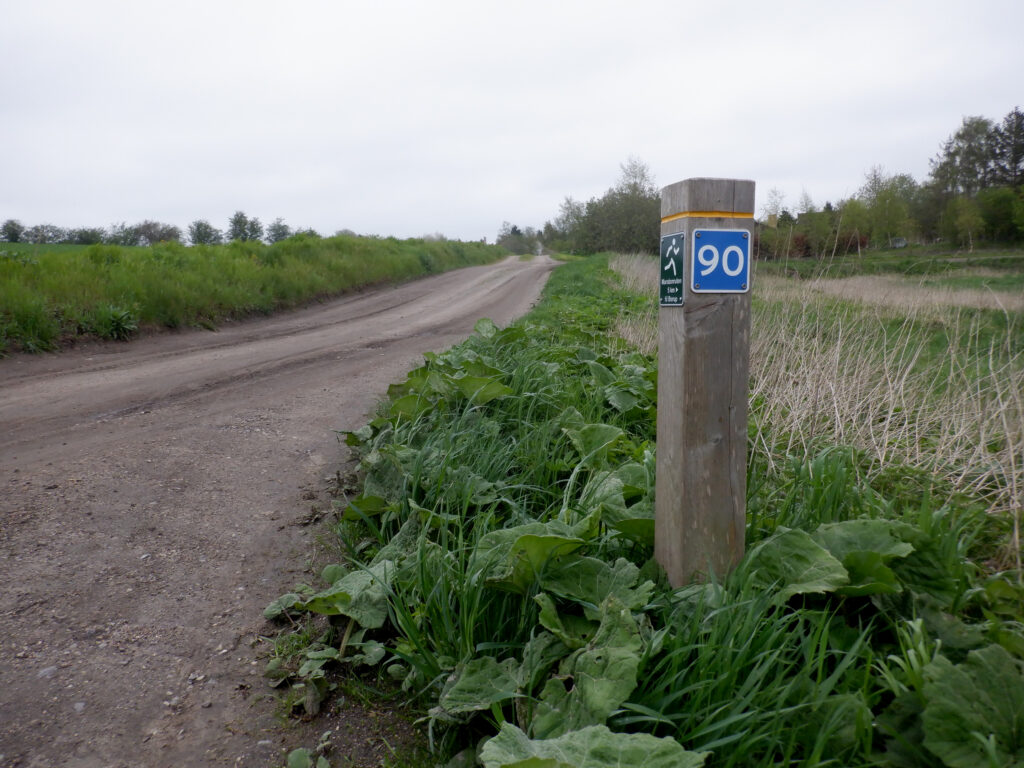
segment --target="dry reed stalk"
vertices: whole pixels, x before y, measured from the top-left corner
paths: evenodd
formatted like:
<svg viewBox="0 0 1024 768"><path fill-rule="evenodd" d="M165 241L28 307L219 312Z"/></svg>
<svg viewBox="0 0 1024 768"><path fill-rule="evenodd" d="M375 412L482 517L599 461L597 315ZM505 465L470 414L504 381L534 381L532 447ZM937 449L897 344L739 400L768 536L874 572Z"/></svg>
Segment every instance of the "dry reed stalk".
<svg viewBox="0 0 1024 768"><path fill-rule="evenodd" d="M940 286L929 286L919 281L894 275L867 275L844 278L820 278L806 281L804 290L811 290L841 299L902 309L911 306L915 309L953 307L1016 311L1024 311L1024 296L1014 293L977 289L964 289Z"/></svg>

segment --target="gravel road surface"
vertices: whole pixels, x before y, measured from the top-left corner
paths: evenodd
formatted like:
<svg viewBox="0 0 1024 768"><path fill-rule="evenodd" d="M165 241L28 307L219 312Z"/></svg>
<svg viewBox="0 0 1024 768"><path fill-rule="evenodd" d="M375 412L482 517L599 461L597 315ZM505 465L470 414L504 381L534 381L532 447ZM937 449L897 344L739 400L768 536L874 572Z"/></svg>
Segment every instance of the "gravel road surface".
<svg viewBox="0 0 1024 768"><path fill-rule="evenodd" d="M541 258L464 269L394 287L373 290L272 318L228 325L220 330L153 335L125 344L84 345L58 355L18 355L0 361L0 766L99 768L109 766L283 766L282 751L296 745L297 732L279 719L261 676L266 646L256 639L269 630L260 613L269 601L307 578L318 527L303 524L315 506L327 507L325 479L344 466L348 455L333 431L360 427L390 383L421 362L423 351L441 350L466 337L481 316L504 326L534 304L554 263ZM377 765L371 719L380 715L349 708L345 716L350 742L334 754L360 765Z"/></svg>

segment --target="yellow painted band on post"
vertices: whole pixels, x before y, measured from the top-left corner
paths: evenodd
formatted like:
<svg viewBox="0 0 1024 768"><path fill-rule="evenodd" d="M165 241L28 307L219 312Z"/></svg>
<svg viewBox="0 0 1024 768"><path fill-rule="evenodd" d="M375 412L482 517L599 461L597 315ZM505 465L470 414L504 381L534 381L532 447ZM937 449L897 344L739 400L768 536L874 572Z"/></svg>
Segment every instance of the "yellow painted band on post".
<svg viewBox="0 0 1024 768"><path fill-rule="evenodd" d="M754 219L753 213L716 211L689 211L687 212L682 212L665 217L660 220L662 224L686 218L720 218L743 219Z"/></svg>

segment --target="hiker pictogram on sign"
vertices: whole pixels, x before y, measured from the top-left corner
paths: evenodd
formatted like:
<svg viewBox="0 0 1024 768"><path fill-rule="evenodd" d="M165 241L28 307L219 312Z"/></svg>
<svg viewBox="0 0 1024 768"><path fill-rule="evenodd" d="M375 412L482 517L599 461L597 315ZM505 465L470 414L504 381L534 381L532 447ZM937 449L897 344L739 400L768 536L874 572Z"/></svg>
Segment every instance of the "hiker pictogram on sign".
<svg viewBox="0 0 1024 768"><path fill-rule="evenodd" d="M659 297L661 306L675 306L682 305L684 300L683 281L683 246L685 239L684 232L663 237L661 241L661 268Z"/></svg>

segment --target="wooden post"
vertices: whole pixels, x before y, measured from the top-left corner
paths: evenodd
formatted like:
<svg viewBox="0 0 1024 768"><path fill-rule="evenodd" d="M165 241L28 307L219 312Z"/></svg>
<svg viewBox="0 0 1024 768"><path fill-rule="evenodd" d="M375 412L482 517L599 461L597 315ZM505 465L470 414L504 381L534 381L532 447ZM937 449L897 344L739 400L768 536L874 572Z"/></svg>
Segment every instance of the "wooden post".
<svg viewBox="0 0 1024 768"><path fill-rule="evenodd" d="M711 573L722 576L741 559L744 553L750 311L749 285L753 235L754 181L694 177L662 189L662 279L659 324L655 555L674 587L707 577Z"/></svg>

